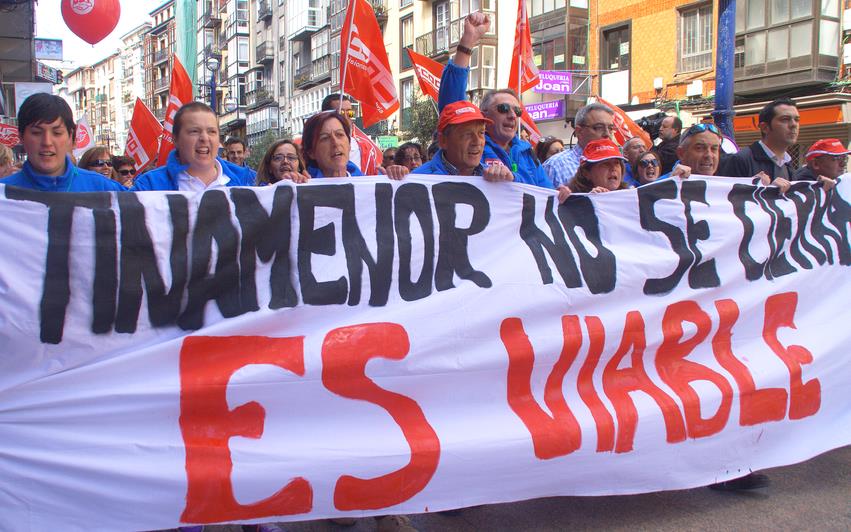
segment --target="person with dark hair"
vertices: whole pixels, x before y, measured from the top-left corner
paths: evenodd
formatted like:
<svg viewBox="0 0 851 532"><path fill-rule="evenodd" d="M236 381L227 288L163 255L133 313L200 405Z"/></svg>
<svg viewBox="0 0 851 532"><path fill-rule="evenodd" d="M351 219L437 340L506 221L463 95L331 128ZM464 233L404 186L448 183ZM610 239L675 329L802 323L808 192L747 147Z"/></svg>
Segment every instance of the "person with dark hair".
<svg viewBox="0 0 851 532"><path fill-rule="evenodd" d="M611 139L605 138L589 142L585 147L581 156L579 169L571 182L571 192L592 193L602 193L630 188L623 180L627 160L622 154L617 145Z"/></svg>
<svg viewBox="0 0 851 532"><path fill-rule="evenodd" d="M632 164L631 175L638 187L658 180L661 174L660 169L660 163L658 154L652 151L645 151L639 155L636 161Z"/></svg>
<svg viewBox="0 0 851 532"><path fill-rule="evenodd" d="M282 139L273 143L269 148L258 166L256 185L263 185L273 184L283 180L289 180L298 184L307 182L310 178L303 160L300 147L293 141L289 139Z"/></svg>
<svg viewBox="0 0 851 532"><path fill-rule="evenodd" d="M482 160L487 167L502 164L513 173L515 181L552 189L552 182L535 156L531 144L521 139L518 133L518 127L523 111L518 95L510 88L487 91L481 102L480 108L482 113L489 121L486 127L486 134ZM453 59L449 61L442 74L437 109L441 112L449 104L465 100L469 74L472 51L491 26L490 18L482 12L474 12L467 16L463 23L463 31Z"/></svg>
<svg viewBox="0 0 851 532"><path fill-rule="evenodd" d="M85 151L78 161L77 166L81 168L99 173L105 177L111 179L115 179L112 161L112 156L108 148L104 146L95 146Z"/></svg>
<svg viewBox="0 0 851 532"><path fill-rule="evenodd" d="M133 158L125 156L113 156L112 163L114 174L114 178L123 185L129 188L132 186L135 175L136 175L135 162Z"/></svg>
<svg viewBox="0 0 851 532"><path fill-rule="evenodd" d="M796 103L788 98L780 98L769 103L760 111L758 124L761 134L761 139L731 155L724 160L718 172L721 175L735 177L750 177L763 172L772 181L779 178L789 181L794 173L791 156L786 151L797 142L800 118Z"/></svg>
<svg viewBox="0 0 851 532"><path fill-rule="evenodd" d="M391 164L395 164L395 155L398 149L397 147L387 147L382 153L382 160L381 165L382 167Z"/></svg>
<svg viewBox="0 0 851 532"><path fill-rule="evenodd" d="M542 165L551 157L565 150L564 144L562 140L556 137L544 137L537 145L535 149L535 156Z"/></svg>
<svg viewBox="0 0 851 532"><path fill-rule="evenodd" d="M422 146L418 143L412 142L407 142L399 146L394 157L394 164L405 166L407 168L412 171L422 165L427 159Z"/></svg>
<svg viewBox="0 0 851 532"><path fill-rule="evenodd" d="M254 185L254 174L250 170L222 159L217 156L220 145L219 128L216 115L210 107L201 102L193 101L181 107L175 115L172 129L175 147L168 155L166 164L139 176L135 181L132 191L159 190L203 191L211 188Z"/></svg>
<svg viewBox="0 0 851 532"><path fill-rule="evenodd" d="M639 183L635 176L633 170L640 156L647 152L647 147L642 139L636 136L626 140L621 148L622 153L627 160L626 172L624 176L624 180L627 184L638 187ZM655 160L659 161L658 156Z"/></svg>
<svg viewBox="0 0 851 532"><path fill-rule="evenodd" d="M657 154L661 163L661 172L666 173L671 172L674 167L677 160L677 156L676 152L679 145L683 125L681 119L677 116L667 116L661 122L659 128L659 138L663 141L653 149Z"/></svg>
<svg viewBox="0 0 851 532"><path fill-rule="evenodd" d="M308 174L315 178L330 177L363 176L358 166L349 160L351 137L350 122L342 115L336 111L324 111L310 117L304 125L302 137L303 150L306 161Z"/></svg>
<svg viewBox="0 0 851 532"><path fill-rule="evenodd" d="M470 176L480 176L489 181L514 181L515 175L503 164L486 165L481 158L486 142L485 130L490 120L470 101L458 101L445 106L439 117L438 128L438 142L440 149L430 161L417 168L413 173L419 174Z"/></svg>
<svg viewBox="0 0 851 532"><path fill-rule="evenodd" d="M426 151L426 157L425 161L429 161L432 160L440 148L436 140L433 140L429 145Z"/></svg>
<svg viewBox="0 0 851 532"><path fill-rule="evenodd" d="M98 173L76 167L71 158L76 130L72 112L66 101L59 96L43 93L30 95L22 104L18 113L18 128L22 144L27 155L27 160L20 171L0 180L3 184L50 192L75 192L122 191L127 189L118 183Z"/></svg>

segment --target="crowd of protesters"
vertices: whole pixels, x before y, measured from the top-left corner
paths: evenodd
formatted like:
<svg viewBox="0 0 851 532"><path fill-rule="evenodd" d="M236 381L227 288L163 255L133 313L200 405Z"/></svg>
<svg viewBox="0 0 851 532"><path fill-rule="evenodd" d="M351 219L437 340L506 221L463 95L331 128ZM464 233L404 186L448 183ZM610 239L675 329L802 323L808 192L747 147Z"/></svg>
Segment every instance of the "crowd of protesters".
<svg viewBox="0 0 851 532"><path fill-rule="evenodd" d="M511 89L489 91L478 106L465 99L471 52L491 26L487 16L477 12L466 18L459 46L443 72L438 103L439 118L435 137L427 143L408 142L384 152L378 171L391 179L404 179L408 174L478 176L493 182L515 182L555 190L561 202L574 193L606 193L645 185L674 176L689 179L690 175L748 177L761 186L777 186L785 193L793 180L819 181L825 188L834 186L837 178L845 173L848 150L838 139L819 139L805 154L806 165L796 170L788 151L798 138L799 112L791 99L777 99L759 113L761 139L733 154L722 153L723 134L709 121L685 128L680 118L670 115L661 121L657 146L649 146L636 136L619 147L611 138L615 130L613 109L594 102L577 111L574 122L576 142L572 147L556 137L542 138L534 148L520 133L521 101ZM299 185L321 178L362 176L363 153L370 148L352 134L354 113L349 98L334 93L323 101L322 111L307 120L300 140L278 139L266 150L255 171L246 165L250 150L242 139L231 138L222 143L216 115L205 103L191 102L178 109L173 121L174 148L163 165L137 174L133 158L112 155L106 147L92 147L75 162L71 151L76 127L69 104L57 96L36 93L22 103L18 116L18 130L28 160L18 169L9 150L0 145L0 183L51 192L132 191L202 191L218 187L245 186L271 186L283 182ZM768 483L764 475L752 473L744 477L712 486L717 489L735 490L761 488ZM378 519L378 530L414 530L405 516L387 516ZM353 524L351 520L336 520L339 525Z"/></svg>

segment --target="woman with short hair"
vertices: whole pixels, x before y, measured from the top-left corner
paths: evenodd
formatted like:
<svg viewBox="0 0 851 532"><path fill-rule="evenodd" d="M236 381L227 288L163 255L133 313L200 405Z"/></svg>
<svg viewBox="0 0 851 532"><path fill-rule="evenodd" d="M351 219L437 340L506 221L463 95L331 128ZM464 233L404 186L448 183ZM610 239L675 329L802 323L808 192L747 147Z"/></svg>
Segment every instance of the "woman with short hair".
<svg viewBox="0 0 851 532"><path fill-rule="evenodd" d="M363 175L359 168L349 160L351 140L351 130L348 122L344 116L335 111L323 111L309 118L305 124L302 138L303 150L307 165L307 172L312 178L358 176Z"/></svg>

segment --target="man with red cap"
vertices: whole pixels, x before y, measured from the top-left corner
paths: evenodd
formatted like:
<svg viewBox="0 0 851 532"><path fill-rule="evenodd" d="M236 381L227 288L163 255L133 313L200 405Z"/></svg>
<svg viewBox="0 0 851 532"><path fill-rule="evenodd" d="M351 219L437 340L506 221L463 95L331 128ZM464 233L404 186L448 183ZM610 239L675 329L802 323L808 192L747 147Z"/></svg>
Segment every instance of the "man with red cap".
<svg viewBox="0 0 851 532"><path fill-rule="evenodd" d="M468 101L456 101L444 107L439 117L437 142L440 149L430 161L415 169L414 174L481 176L490 181L514 181L514 176L508 167L498 164L485 166L481 160L485 144L485 127L492 122L485 117L476 105Z"/></svg>
<svg viewBox="0 0 851 532"><path fill-rule="evenodd" d="M793 176L793 181L822 181L826 179L833 180L846 173L847 157L851 150L846 149L844 145L836 138L817 140L808 150L805 157L806 165L799 169Z"/></svg>

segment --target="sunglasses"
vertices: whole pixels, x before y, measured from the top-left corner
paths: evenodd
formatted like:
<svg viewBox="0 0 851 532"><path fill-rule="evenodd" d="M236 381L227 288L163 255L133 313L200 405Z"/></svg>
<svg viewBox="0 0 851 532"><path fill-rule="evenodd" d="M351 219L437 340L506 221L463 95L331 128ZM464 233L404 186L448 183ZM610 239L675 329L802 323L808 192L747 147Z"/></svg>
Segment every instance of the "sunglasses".
<svg viewBox="0 0 851 532"><path fill-rule="evenodd" d="M112 162L109 160L97 159L99 160L90 161L89 166L96 167L112 167Z"/></svg>
<svg viewBox="0 0 851 532"><path fill-rule="evenodd" d="M514 114L518 117L522 116L523 112L522 108L518 106L512 106L507 103L502 103L495 107L496 111L502 114L509 114L513 110Z"/></svg>
<svg viewBox="0 0 851 532"><path fill-rule="evenodd" d="M349 110L343 110L339 112L349 118L354 118L355 116L355 111L352 109L347 109Z"/></svg>
<svg viewBox="0 0 851 532"><path fill-rule="evenodd" d="M643 167L647 167L651 166L654 167L658 167L659 165L659 161L654 158L652 159L643 159L639 161L639 165Z"/></svg>
<svg viewBox="0 0 851 532"><path fill-rule="evenodd" d="M124 177L135 175L135 173L136 173L134 169L123 169L118 171L118 174Z"/></svg>
<svg viewBox="0 0 851 532"><path fill-rule="evenodd" d="M722 136L719 129L713 124L707 123L701 123L690 126L681 136L680 143L690 136L705 132L710 132L720 137Z"/></svg>

